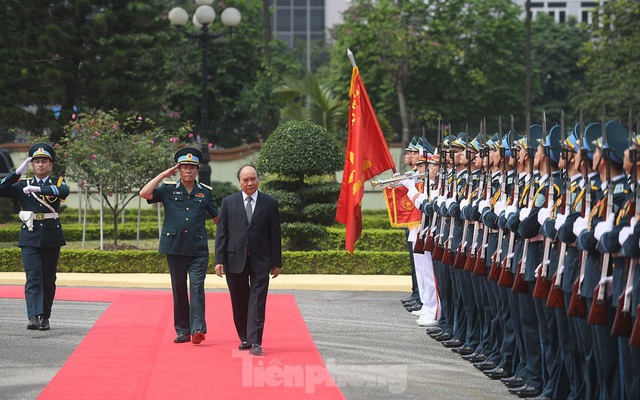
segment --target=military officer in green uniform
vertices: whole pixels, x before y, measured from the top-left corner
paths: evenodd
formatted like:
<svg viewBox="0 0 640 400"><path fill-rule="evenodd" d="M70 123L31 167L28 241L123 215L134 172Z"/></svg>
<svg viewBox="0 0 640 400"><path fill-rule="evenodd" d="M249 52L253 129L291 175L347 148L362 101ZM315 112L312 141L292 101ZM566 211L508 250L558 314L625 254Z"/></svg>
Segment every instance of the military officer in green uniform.
<svg viewBox="0 0 640 400"><path fill-rule="evenodd" d="M215 221L219 213L210 187L195 181L198 174L200 162L203 158L201 151L195 148L186 147L177 151L174 156L176 165L161 173L144 186L139 194L150 203L162 202L165 210L165 216L158 252L166 254L171 277L174 307L174 323L177 336L174 340L175 343L191 342L197 344L204 340L207 329L205 319L205 298L204 283L209 262L209 254L206 221L207 214ZM178 171L181 179L177 182L161 182L172 176ZM187 293L187 273L190 281L190 297Z"/></svg>
<svg viewBox="0 0 640 400"><path fill-rule="evenodd" d="M50 330L49 320L56 289L56 276L60 247L66 244L58 214L61 202L69 196L69 189L63 178L50 177L50 173L55 159L54 149L48 143L35 143L29 150L29 156L19 167L0 182L0 196L17 199L21 206L20 219L24 222L21 226L18 245L21 249L22 260L26 276L25 297L29 322L27 326L28 330ZM35 178L21 179L30 164L34 167Z"/></svg>

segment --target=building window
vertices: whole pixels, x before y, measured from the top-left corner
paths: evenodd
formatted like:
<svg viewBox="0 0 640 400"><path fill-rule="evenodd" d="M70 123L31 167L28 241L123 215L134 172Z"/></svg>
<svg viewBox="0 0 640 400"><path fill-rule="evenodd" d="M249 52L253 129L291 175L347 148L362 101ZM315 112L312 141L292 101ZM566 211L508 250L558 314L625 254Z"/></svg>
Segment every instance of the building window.
<svg viewBox="0 0 640 400"><path fill-rule="evenodd" d="M294 38L306 41L308 37L315 38L325 38L325 11L324 0L268 0L273 11L272 16L272 28L278 38L286 41L292 48L294 45Z"/></svg>
<svg viewBox="0 0 640 400"><path fill-rule="evenodd" d="M559 14L559 22L561 22L561 23L566 21L566 12L564 11L560 11Z"/></svg>

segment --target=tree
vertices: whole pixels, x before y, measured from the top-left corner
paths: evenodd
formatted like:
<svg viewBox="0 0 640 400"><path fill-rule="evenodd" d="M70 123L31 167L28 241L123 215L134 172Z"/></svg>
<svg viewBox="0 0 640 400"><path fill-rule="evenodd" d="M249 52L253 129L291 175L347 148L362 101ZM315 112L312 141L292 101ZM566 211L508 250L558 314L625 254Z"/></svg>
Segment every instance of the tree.
<svg viewBox="0 0 640 400"><path fill-rule="evenodd" d="M578 113L570 112L569 96L574 86L581 86L584 82L584 69L578 65L581 49L584 44L588 42L589 35L577 22L574 17L563 23L558 23L551 17L543 13L538 13L532 24L532 58L533 80L533 115L538 116L545 110L549 121L560 121L561 110L565 110L566 121L578 121Z"/></svg>
<svg viewBox="0 0 640 400"><path fill-rule="evenodd" d="M608 116L617 116L625 121L630 106L635 110L640 110L640 95L636 89L640 86L640 26L637 22L640 17L640 3L633 0L612 0L600 4L593 13L594 21L586 30L594 39L586 42L581 49L579 65L585 69L585 81L576 83L574 93L571 97L571 104L577 109L584 110L585 117L599 120L602 107L606 106Z"/></svg>
<svg viewBox="0 0 640 400"><path fill-rule="evenodd" d="M268 138L258 156L258 169L274 175L274 179L267 182L265 186L268 192L278 199L283 223L283 236L287 237L291 250L313 249L326 232L322 225L332 225L340 186L335 180L333 174L342 168L343 157L335 141L325 129L309 121L290 121L279 126Z"/></svg>
<svg viewBox="0 0 640 400"><path fill-rule="evenodd" d="M483 116L504 114L508 110L519 113L523 108L524 67L522 63L524 27L518 18L519 8L508 0L463 0L412 2L401 2L358 0L344 13L344 23L336 28L330 68L320 71L331 82L330 87L347 88L351 69L345 55L347 46L353 50L378 117L387 118L394 128L401 131L399 138L406 143L411 135L419 135L424 127L435 129L438 119L455 122L464 127L464 122L479 121Z"/></svg>
<svg viewBox="0 0 640 400"><path fill-rule="evenodd" d="M277 100L284 103L280 118L282 122L295 121L310 121L324 128L337 140L344 140L346 136L346 129L348 110L348 102L343 98L338 96L330 89L322 86L313 74L308 73L302 79L291 75L283 76L283 85L273 90Z"/></svg>
<svg viewBox="0 0 640 400"><path fill-rule="evenodd" d="M58 1L35 0L27 3L16 0L6 0L0 14L3 27L0 40L13 45L2 47L2 59L9 61L0 65L0 90L4 94L1 99L0 118L2 126L22 128L38 134L44 131L50 131L52 141L57 141L62 132L62 128L76 110L86 110L96 107L148 114L159 111L158 102L166 76L162 74L165 58L166 28L162 20L162 7L167 7L168 2L164 0L149 2L118 0L110 1L108 7L100 0Z"/></svg>
<svg viewBox="0 0 640 400"><path fill-rule="evenodd" d="M114 224L114 245L118 243L118 217L130 201L137 197L138 191L154 176L174 164L172 157L181 141L187 141L194 136L190 133L190 126L186 125L176 132L170 133L157 126L153 120L139 116L132 116L120 120L116 111L104 112L97 109L73 117L64 129L64 136L56 147L60 147L58 161L66 171L67 179L89 185L102 193L102 198L112 213Z"/></svg>

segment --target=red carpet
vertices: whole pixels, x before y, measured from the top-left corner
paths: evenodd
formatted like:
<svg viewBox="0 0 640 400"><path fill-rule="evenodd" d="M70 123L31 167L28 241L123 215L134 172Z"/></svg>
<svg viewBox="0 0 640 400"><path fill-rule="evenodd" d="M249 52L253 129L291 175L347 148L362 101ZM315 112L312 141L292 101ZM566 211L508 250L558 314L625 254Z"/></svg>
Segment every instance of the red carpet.
<svg viewBox="0 0 640 400"><path fill-rule="evenodd" d="M228 293L207 293L206 313L208 333L204 342L197 346L190 343L173 344L172 296L169 290L144 290L88 289L59 287L55 300L108 302L112 303L41 394L39 399L170 399L187 398L210 399L300 399L304 398L343 399L343 395L328 372L291 295L269 295L263 345L265 357L258 357L236 350L239 343L233 324ZM0 297L23 298L23 288L19 286L0 286ZM55 318L51 324L55 330Z"/></svg>

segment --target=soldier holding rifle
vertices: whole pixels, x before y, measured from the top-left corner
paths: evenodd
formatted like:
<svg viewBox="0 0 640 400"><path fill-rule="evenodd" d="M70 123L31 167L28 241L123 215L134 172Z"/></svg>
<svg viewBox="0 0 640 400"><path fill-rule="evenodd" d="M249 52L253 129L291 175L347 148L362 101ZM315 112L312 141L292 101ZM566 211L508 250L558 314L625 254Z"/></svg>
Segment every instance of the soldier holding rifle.
<svg viewBox="0 0 640 400"><path fill-rule="evenodd" d="M608 252L601 253L606 250L598 246L598 242L607 230L611 230L616 213L623 205L630 191L627 179L622 170L623 154L627 139L625 134L619 141L620 133L612 122L605 125L604 115L600 127L603 136L595 142L596 148L593 158L593 165L601 180L606 183L606 189L594 205L587 219L579 218L574 224L573 230L577 237L579 249L588 251L585 270L585 276L581 289L581 295L586 299L586 311L593 341L599 394L603 398L620 398L621 392L618 347L617 339L610 335L615 309L607 299L611 294L611 285L612 281L609 277L613 261L614 266L620 262ZM610 135L614 130L617 134Z"/></svg>

